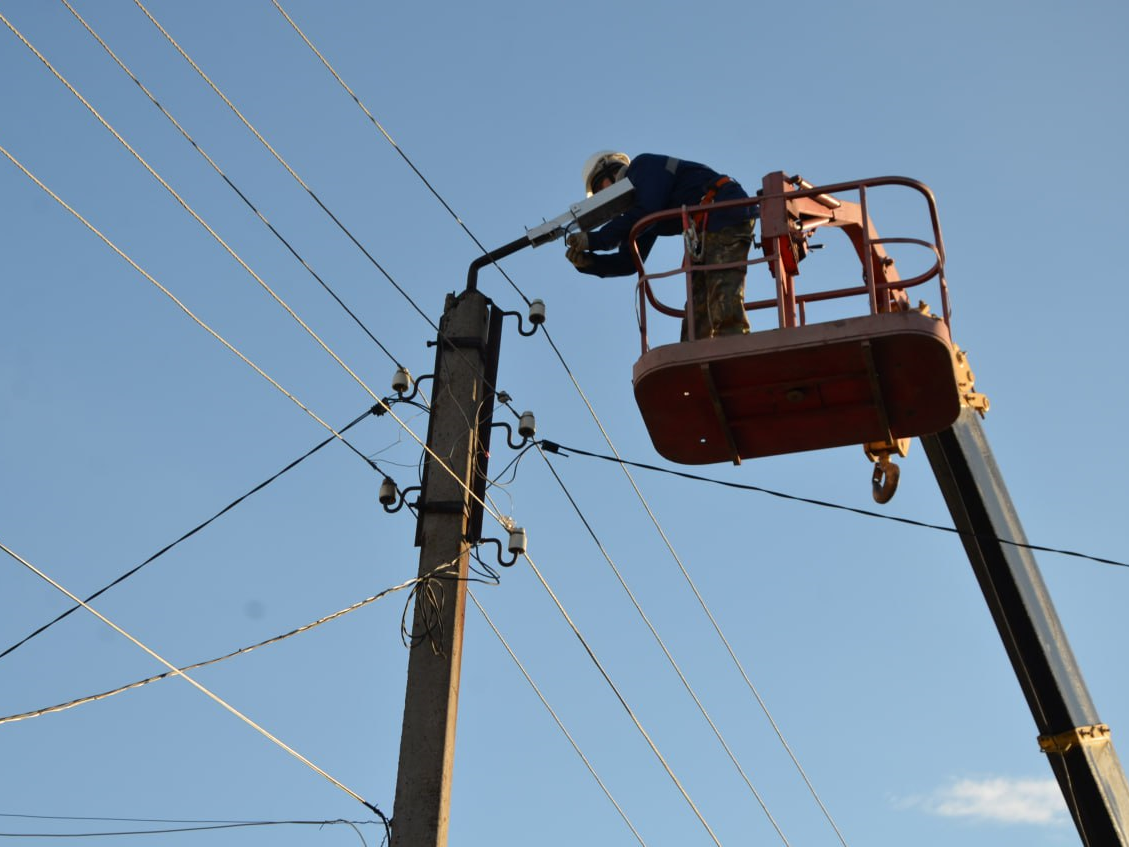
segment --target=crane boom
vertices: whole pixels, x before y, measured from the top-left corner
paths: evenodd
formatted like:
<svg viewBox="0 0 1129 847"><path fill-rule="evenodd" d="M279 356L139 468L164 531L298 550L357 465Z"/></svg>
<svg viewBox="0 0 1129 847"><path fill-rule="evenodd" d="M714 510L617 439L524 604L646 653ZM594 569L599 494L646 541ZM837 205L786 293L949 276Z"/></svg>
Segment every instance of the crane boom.
<svg viewBox="0 0 1129 847"><path fill-rule="evenodd" d="M1129 786L1110 738L1109 728L1100 721L1031 550L1025 546L1026 538L975 411L966 406L949 429L920 438L1037 725L1040 747L1046 754L1085 845L1129 845Z"/></svg>

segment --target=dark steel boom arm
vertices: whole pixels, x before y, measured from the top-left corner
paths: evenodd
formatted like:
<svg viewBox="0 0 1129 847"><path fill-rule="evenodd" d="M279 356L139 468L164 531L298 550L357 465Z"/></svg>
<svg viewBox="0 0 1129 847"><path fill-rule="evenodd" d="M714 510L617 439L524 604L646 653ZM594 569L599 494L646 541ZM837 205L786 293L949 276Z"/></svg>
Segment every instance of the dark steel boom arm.
<svg viewBox="0 0 1129 847"><path fill-rule="evenodd" d="M1110 737L1109 727L1101 723L1030 549L998 540L1027 541L975 411L965 407L950 429L920 439L951 513L1038 728L1040 746L1047 755L1084 844L1104 847L1129 846L1129 787Z"/></svg>

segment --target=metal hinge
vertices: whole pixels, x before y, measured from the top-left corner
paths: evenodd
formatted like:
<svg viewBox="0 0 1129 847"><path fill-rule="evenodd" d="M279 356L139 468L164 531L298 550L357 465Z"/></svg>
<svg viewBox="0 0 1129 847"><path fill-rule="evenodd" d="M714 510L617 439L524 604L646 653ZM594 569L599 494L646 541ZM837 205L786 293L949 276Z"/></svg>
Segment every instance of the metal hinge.
<svg viewBox="0 0 1129 847"><path fill-rule="evenodd" d="M1044 753L1064 754L1075 747L1095 744L1109 741L1110 729L1107 724L1097 724L1092 726L1077 727L1052 736L1043 735L1038 737L1040 748Z"/></svg>
<svg viewBox="0 0 1129 847"><path fill-rule="evenodd" d="M974 409L983 417L989 409L989 400L986 395L975 391L975 378L970 366L967 353L957 345L953 343L953 352L954 372L956 376L961 405Z"/></svg>

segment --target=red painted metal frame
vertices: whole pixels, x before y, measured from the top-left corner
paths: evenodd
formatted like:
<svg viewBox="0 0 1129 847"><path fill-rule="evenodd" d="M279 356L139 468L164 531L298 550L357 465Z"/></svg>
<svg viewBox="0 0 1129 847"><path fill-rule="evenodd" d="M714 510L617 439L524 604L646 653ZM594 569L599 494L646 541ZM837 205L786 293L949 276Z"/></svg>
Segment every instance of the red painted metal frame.
<svg viewBox="0 0 1129 847"><path fill-rule="evenodd" d="M691 303L690 278L692 271L723 269L739 265L695 265L687 252L680 267L647 274L636 241L641 233L657 222L678 218L686 220L696 212L760 205L762 256L750 259L745 265L767 264L776 282L776 298L745 302L746 311L776 309L779 328L805 324L805 304L867 294L870 314L886 313L907 300L905 290L938 279L941 315L947 326L951 317L944 269L944 250L935 198L926 184L904 177L890 176L797 189L780 171L765 176L761 196L656 212L638 221L630 233L632 255L639 275L639 324L643 353L648 352L647 327L648 304L661 314L682 318L687 310L662 303L654 293L651 281L685 273L687 304ZM793 248L797 227L809 233L826 226L841 228L851 241L863 265L863 285L845 288L797 293L794 279L799 273L799 260ZM932 242L914 238L880 238L869 223L867 190L883 186L901 186L917 192L924 199L933 236ZM887 244L915 244L933 253L935 261L925 272L906 280L900 279L883 246ZM856 193L859 203L850 202L837 195ZM837 208L828 207L828 200L839 204Z"/></svg>
<svg viewBox="0 0 1129 847"><path fill-rule="evenodd" d="M635 396L657 452L683 464L704 464L863 443L880 444L939 431L952 424L960 409L960 391L953 365L943 247L934 196L922 183L896 176L817 187L778 172L767 175L758 197L712 204L710 210L760 204L762 257L725 265L695 265L687 250L680 268L650 275L644 271L635 240L649 225L680 217L685 228L698 207L667 210L641 219L630 236L639 277L639 320L643 353L632 371ZM686 304L692 303L691 275L694 271L766 264L776 282L776 298L744 304L747 309L776 309L778 328L741 335L697 340L685 312L658 301L650 282L682 272L686 277ZM795 281L808 248L807 233L828 226L840 228L850 240L863 266L863 285L797 294ZM934 239L880 238L869 220L867 189L890 185L910 187L925 197ZM915 244L931 251L936 261L923 273L902 281L883 245L896 243ZM648 349L647 303L664 315L684 318L689 341ZM805 322L808 303L859 296L868 299L867 314L813 324ZM906 290L937 278L943 311L936 317L910 307ZM857 204L835 195L856 192Z"/></svg>

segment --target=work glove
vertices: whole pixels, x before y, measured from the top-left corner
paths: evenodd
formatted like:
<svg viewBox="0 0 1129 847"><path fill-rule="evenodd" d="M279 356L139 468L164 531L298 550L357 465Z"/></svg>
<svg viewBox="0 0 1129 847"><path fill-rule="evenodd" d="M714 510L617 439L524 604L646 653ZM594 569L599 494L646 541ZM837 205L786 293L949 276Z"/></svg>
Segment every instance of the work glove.
<svg viewBox="0 0 1129 847"><path fill-rule="evenodd" d="M589 240L587 232L579 232L568 235L566 239L566 243L569 248L574 248L580 251L586 251L589 247Z"/></svg>
<svg viewBox="0 0 1129 847"><path fill-rule="evenodd" d="M578 270L588 267L592 264L592 254L586 251L582 248L570 245L566 251L566 257Z"/></svg>

